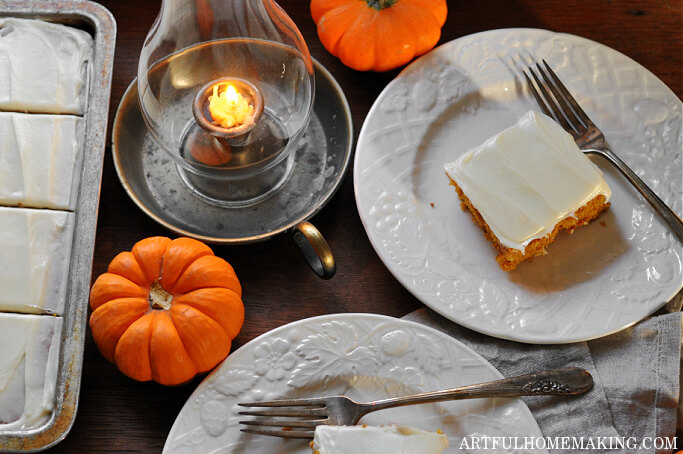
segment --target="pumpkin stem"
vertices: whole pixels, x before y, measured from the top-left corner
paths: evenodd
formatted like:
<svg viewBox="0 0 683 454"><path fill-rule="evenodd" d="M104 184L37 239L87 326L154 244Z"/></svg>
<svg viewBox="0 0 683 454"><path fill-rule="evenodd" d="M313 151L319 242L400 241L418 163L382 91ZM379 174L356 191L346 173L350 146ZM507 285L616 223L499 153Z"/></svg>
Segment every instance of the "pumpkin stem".
<svg viewBox="0 0 683 454"><path fill-rule="evenodd" d="M159 282L155 280L151 285L148 296L148 300L151 308L156 309L166 310L170 309L173 296L169 292L165 290Z"/></svg>
<svg viewBox="0 0 683 454"><path fill-rule="evenodd" d="M386 8L391 6L399 0L364 0L367 2L368 6L376 9L379 10Z"/></svg>

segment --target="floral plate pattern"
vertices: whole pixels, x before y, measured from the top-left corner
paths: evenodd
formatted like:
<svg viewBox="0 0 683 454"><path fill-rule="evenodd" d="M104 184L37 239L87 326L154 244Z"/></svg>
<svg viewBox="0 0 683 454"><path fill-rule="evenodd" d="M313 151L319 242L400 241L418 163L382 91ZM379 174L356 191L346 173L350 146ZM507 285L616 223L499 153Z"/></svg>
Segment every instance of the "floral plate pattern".
<svg viewBox="0 0 683 454"><path fill-rule="evenodd" d="M500 373L476 353L449 336L417 323L371 314L337 314L306 319L278 328L251 341L233 353L199 385L180 412L166 441L163 454L215 454L220 453L311 454L307 441L243 434L237 421L249 418L238 414L237 402L343 394L360 401L364 401L442 389L502 378ZM433 431L441 429L448 435L451 446L447 452L468 452L459 449L463 437L502 436L541 437L540 430L530 411L521 399L477 399L468 401L455 401L395 408L369 414L360 422L375 425L398 423Z"/></svg>
<svg viewBox="0 0 683 454"><path fill-rule="evenodd" d="M561 234L548 250L550 254L524 263L511 273L498 269L494 249L461 206L443 170L443 165L513 123L529 109L539 110L523 83L522 69L538 59L546 59L596 124L602 129L613 150L680 215L682 210L681 101L659 79L631 59L603 45L576 36L531 29L508 29L484 32L451 41L414 62L386 87L374 104L363 125L357 145L354 168L355 197L363 224L376 252L393 275L424 304L461 325L492 336L530 343L568 343L605 336L639 321L669 301L682 288L682 246L646 202L608 163L595 158L612 190L611 208L594 222L571 235Z"/></svg>

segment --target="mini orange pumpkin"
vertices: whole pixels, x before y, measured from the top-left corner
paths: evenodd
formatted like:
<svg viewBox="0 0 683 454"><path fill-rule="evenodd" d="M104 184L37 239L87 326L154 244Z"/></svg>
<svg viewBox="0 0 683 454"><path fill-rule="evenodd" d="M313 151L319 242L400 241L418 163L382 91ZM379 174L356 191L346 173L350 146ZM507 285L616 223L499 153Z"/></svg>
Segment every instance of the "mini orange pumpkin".
<svg viewBox="0 0 683 454"><path fill-rule="evenodd" d="M338 57L346 65L357 70L387 71L402 65L433 48L438 41L447 16L446 0L311 0L311 15L316 24L319 37L325 48L332 54Z"/></svg>
<svg viewBox="0 0 683 454"><path fill-rule="evenodd" d="M241 329L244 319L244 308L241 298L241 286L231 265L213 254L212 250L202 242L187 238L170 239L163 237L150 237L137 242L130 252L121 252L110 262L107 272L98 277L91 290L90 299L91 310L90 327L96 344L105 358L116 365L127 376L140 381L154 380L165 385L174 385L186 382L197 374L211 369L228 355L232 341Z"/></svg>
<svg viewBox="0 0 683 454"><path fill-rule="evenodd" d="M200 163L211 166L219 166L228 163L232 158L231 146L226 143L219 143L216 139L210 136L206 137L205 135L198 137L193 145L190 149L190 153L193 158Z"/></svg>

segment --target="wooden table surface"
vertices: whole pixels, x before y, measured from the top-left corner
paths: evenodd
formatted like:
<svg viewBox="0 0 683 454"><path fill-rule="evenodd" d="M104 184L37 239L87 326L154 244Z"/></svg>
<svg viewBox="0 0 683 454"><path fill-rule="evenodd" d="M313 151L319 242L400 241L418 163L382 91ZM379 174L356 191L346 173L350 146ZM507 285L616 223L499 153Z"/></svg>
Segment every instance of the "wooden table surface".
<svg viewBox="0 0 683 454"><path fill-rule="evenodd" d="M400 317L422 306L387 271L372 248L360 221L354 200L352 171L349 171L338 193L312 221L323 233L335 254L338 270L336 276L327 282L317 278L308 268L291 239L286 234L256 245L213 248L217 254L232 263L243 285L247 321L233 345L233 349L272 329L296 320L322 314L345 312L370 312ZM514 27L542 28L584 36L622 52L653 72L681 98L683 92L682 69L683 39L681 30L682 2L673 0L602 0L569 2L565 0L467 0L449 1L448 19L442 31L441 43L472 33L492 29ZM50 451L56 453L159 453L174 420L201 377L184 386L169 388L152 383L139 383L125 377L102 357L88 334L86 342L80 401L75 424L67 438ZM104 166L93 277L105 272L108 263L119 251L128 250L137 241L148 236L173 234L144 215L124 192L115 173L109 147ZM318 39L306 0L281 0L281 4L302 31L312 55L328 68L343 88L351 106L356 136L370 107L381 91L398 72L378 73L360 73L347 68L325 51ZM110 122L124 90L136 74L139 53L147 32L159 10L161 0L101 0L114 15L118 25L118 32L111 99Z"/></svg>

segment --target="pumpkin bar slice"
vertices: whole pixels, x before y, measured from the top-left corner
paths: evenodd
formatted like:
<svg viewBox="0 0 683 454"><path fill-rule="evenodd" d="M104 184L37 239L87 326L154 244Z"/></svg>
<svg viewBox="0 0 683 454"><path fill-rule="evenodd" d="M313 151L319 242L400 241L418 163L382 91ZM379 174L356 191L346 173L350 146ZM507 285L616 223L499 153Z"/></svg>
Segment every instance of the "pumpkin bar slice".
<svg viewBox="0 0 683 454"><path fill-rule="evenodd" d="M88 62L92 59L93 49L93 39L88 33L72 27L36 20L12 18L0 18L0 110L39 113L68 114L83 115L87 85Z"/></svg>
<svg viewBox="0 0 683 454"><path fill-rule="evenodd" d="M70 212L17 208L0 207L0 311L27 313L49 313L61 315L64 307L67 283L67 277L74 225L74 214Z"/></svg>
<svg viewBox="0 0 683 454"><path fill-rule="evenodd" d="M75 210L78 185L80 178L79 171L82 153L82 118L69 115L49 115L0 112L0 181L0 205Z"/></svg>
<svg viewBox="0 0 683 454"><path fill-rule="evenodd" d="M0 435L5 431L36 427L48 419L54 407L59 352L62 327L62 317L0 313L0 387Z"/></svg>
<svg viewBox="0 0 683 454"><path fill-rule="evenodd" d="M588 223L609 207L611 192L599 168L579 150L572 137L555 121L540 113L529 111L514 125L489 139L481 145L468 151L455 161L445 165L445 170L461 201L462 208L469 210L475 222L481 226L486 236L494 245L498 252L496 259L502 269L508 271L513 270L525 259L546 254L546 248L562 229L571 233L578 227Z"/></svg>
<svg viewBox="0 0 683 454"><path fill-rule="evenodd" d="M377 426L360 425L350 426L321 425L315 426L314 439L310 444L314 454L354 454L361 453L384 454L416 453L425 454L441 454L449 445L448 438L442 433L435 433L399 425Z"/></svg>

